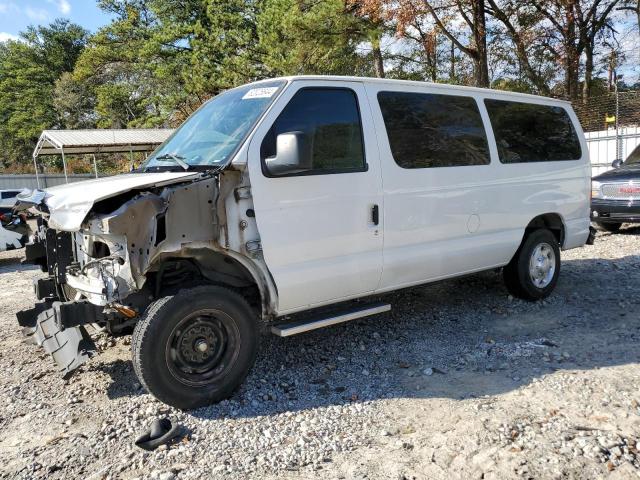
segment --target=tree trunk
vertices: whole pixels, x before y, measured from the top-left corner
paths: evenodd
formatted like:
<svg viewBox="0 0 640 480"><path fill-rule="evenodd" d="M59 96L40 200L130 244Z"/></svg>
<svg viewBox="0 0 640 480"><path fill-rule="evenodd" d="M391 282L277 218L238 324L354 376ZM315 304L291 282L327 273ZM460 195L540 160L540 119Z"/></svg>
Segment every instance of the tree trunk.
<svg viewBox="0 0 640 480"><path fill-rule="evenodd" d="M437 46L437 33L435 32L429 32L423 36L423 47L427 70L427 74L431 81L435 83L437 80L438 63Z"/></svg>
<svg viewBox="0 0 640 480"><path fill-rule="evenodd" d="M524 74L533 84L537 89L539 93L546 96L550 96L550 90L549 85L545 82L544 78L535 71L531 65L527 56L528 54L525 44L519 39L513 39L516 47L516 55L519 61L520 68L523 70Z"/></svg>
<svg viewBox="0 0 640 480"><path fill-rule="evenodd" d="M577 50L576 46L577 40L575 11L574 13L573 6L570 1L565 7L566 27L564 38L564 56L565 78L565 93L570 100L575 100L578 98L579 83L579 78L578 74L580 61L580 54Z"/></svg>
<svg viewBox="0 0 640 480"><path fill-rule="evenodd" d="M472 0L473 22L474 26L473 31L473 35L476 53L474 60L474 73L476 86L488 88L490 86L487 49L486 33L485 0Z"/></svg>
<svg viewBox="0 0 640 480"><path fill-rule="evenodd" d="M383 58L380 46L380 38L379 33L375 32L371 41L374 64L375 73L376 77L381 78L385 77Z"/></svg>
<svg viewBox="0 0 640 480"><path fill-rule="evenodd" d="M613 76L615 61L615 53L613 50L610 55L609 61L608 64L608 88L609 92L613 92Z"/></svg>
<svg viewBox="0 0 640 480"><path fill-rule="evenodd" d="M586 45L585 52L585 74L583 88L583 103L586 104L591 96L591 90L593 75L594 64L593 55L593 45Z"/></svg>
<svg viewBox="0 0 640 480"><path fill-rule="evenodd" d="M431 67L431 81L435 83L437 82L437 75L438 65L437 50L435 53L433 64Z"/></svg>
<svg viewBox="0 0 640 480"><path fill-rule="evenodd" d="M569 99L573 101L578 99L579 93L579 55L571 45L566 53L565 66L565 84L566 94Z"/></svg>
<svg viewBox="0 0 640 480"><path fill-rule="evenodd" d="M452 40L451 44L450 57L450 71L449 76L451 81L453 82L455 78L455 65L456 61L455 56L455 44Z"/></svg>

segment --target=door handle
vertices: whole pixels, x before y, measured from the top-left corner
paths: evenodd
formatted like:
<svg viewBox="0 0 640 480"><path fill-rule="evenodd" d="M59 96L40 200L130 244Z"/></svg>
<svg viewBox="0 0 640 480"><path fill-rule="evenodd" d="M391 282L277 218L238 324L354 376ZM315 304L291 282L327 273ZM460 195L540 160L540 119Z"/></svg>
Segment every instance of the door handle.
<svg viewBox="0 0 640 480"><path fill-rule="evenodd" d="M379 207L376 203L372 208L371 215L372 222L375 226L379 225Z"/></svg>

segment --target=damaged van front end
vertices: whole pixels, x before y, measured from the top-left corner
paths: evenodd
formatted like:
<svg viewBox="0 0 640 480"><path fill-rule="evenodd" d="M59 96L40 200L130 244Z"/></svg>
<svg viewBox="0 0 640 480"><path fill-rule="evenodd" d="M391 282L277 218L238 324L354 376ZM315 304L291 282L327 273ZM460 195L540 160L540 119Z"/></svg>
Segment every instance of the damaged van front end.
<svg viewBox="0 0 640 480"><path fill-rule="evenodd" d="M258 241L256 224L249 225L250 218L241 221L244 231L229 234L227 215L235 216L241 207L248 211L252 207L249 187L244 185L241 172L230 171L223 175L218 172L184 173L169 172L132 174L49 189L45 192L36 191L20 200L20 208L28 208L39 215L38 229L31 243L26 246L26 261L40 266L49 275L35 282L35 293L39 302L35 307L18 313L18 321L31 341L50 353L64 375L68 375L97 352L90 333L96 330L117 334L131 330L152 301L193 284L209 283L241 288L258 303L257 308L264 314L274 310L269 304L266 267L252 246Z"/></svg>
<svg viewBox="0 0 640 480"><path fill-rule="evenodd" d="M95 331L118 335L140 330L147 339L148 318L170 299L177 308L193 302L179 299L184 293L197 294L198 288L221 289L246 307L244 318L250 318L248 311L256 312L255 318L267 319L275 313L275 287L262 256L248 173L246 139L286 83L279 81L244 86L224 92L202 106L135 172L60 186L19 195L17 209L30 211L38 216L38 228L26 250L26 261L40 266L48 276L35 282L36 306L17 313L18 321L31 341L49 352L66 377L95 354L97 349L90 335ZM234 320L228 316L221 320L210 315L202 320L188 320L189 328L175 331L176 341L167 347L167 362L176 364L178 382L198 371L203 382L229 367L242 343L234 337L236 325L229 323L229 335L221 329L222 324ZM134 355L134 361L157 363L152 357L156 352L152 348L143 355ZM158 320L161 328L169 328L170 319ZM202 391L195 388L193 398L202 401ZM224 381L235 381L231 372ZM214 381L207 388L219 388Z"/></svg>
<svg viewBox="0 0 640 480"><path fill-rule="evenodd" d="M149 272L163 255L184 253L182 248L214 248L217 226L215 207L218 188L218 177L198 174L165 173L134 174L117 177L105 183L84 182L83 194L79 189L80 185L54 188L46 192L33 192L29 198L21 198L21 207L29 206L40 215L38 229L31 243L26 246L26 261L39 265L49 276L36 281L35 290L39 303L34 308L17 313L19 322L33 342L45 348L64 373L68 374L89 358L96 351L86 327L92 325L117 333L131 325L154 297L148 281ZM133 179L139 185L130 189Z"/></svg>

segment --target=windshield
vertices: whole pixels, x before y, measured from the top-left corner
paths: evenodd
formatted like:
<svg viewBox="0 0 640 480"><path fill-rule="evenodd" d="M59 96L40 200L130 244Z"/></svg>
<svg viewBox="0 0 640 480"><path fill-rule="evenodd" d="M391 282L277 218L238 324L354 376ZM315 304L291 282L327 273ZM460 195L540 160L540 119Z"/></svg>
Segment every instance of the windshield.
<svg viewBox="0 0 640 480"><path fill-rule="evenodd" d="M624 163L626 165L640 165L640 146L639 144L627 158Z"/></svg>
<svg viewBox="0 0 640 480"><path fill-rule="evenodd" d="M143 170L166 167L185 169L201 166L206 167L223 166L235 152L256 122L269 105L284 82L271 82L244 86L226 91L206 103L187 119L176 131L173 135L152 154L144 165Z"/></svg>

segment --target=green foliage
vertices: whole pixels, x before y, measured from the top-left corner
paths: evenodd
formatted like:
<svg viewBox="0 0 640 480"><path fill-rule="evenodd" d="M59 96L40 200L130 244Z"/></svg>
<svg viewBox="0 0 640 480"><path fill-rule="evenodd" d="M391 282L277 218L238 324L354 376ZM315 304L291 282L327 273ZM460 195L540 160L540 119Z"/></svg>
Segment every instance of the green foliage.
<svg viewBox="0 0 640 480"><path fill-rule="evenodd" d="M263 61L269 75L324 74L350 75L371 73L372 69L364 67L363 58L357 54L356 49L359 42L363 41L366 34L363 30L363 21L348 12L342 0L327 0L320 2L309 0L264 0L258 20L258 33L261 48L264 52Z"/></svg>
<svg viewBox="0 0 640 480"><path fill-rule="evenodd" d="M90 89L86 83L79 81L69 72L64 72L55 83L53 105L56 113L60 122L65 128L74 129L78 129L95 128L96 124L95 114L96 100L94 92Z"/></svg>
<svg viewBox="0 0 640 480"><path fill-rule="evenodd" d="M2 153L1 160L6 165L10 163L29 163L36 140L43 129L65 127L64 119L59 116L53 104L54 93L56 82L64 73L72 71L78 57L86 42L87 32L81 27L64 20L57 20L47 27L31 27L21 35L20 41L8 41L0 47L0 146Z"/></svg>

